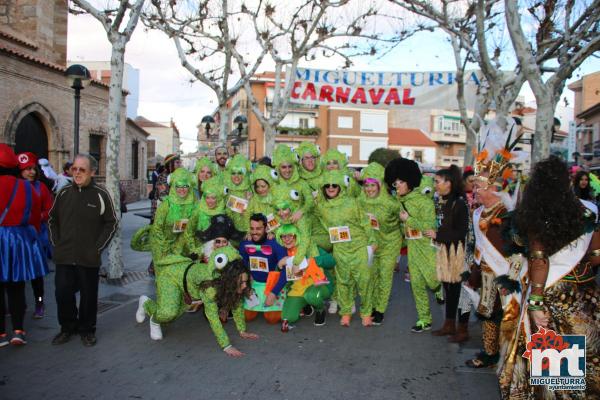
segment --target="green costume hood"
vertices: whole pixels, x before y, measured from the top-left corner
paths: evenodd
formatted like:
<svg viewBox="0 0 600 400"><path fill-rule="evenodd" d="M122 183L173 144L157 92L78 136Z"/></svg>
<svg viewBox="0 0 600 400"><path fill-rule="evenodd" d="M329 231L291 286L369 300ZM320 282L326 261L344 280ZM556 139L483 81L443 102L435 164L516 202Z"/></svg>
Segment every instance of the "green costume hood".
<svg viewBox="0 0 600 400"><path fill-rule="evenodd" d="M223 184L219 178L215 176L202 183L201 189L202 191L202 197L200 201L200 209L206 213L210 213L212 211L222 211L225 206L225 201L226 189ZM206 196L211 195L216 196L217 200L217 206L213 209L208 209L206 202Z"/></svg>
<svg viewBox="0 0 600 400"><path fill-rule="evenodd" d="M258 180L262 180L266 181L269 185L272 190L275 184L279 181L279 176L277 172L273 169L265 165L258 165L252 173L250 177L250 182L254 191L254 183Z"/></svg>
<svg viewBox="0 0 600 400"><path fill-rule="evenodd" d="M211 269L216 270L221 270L226 267L229 262L236 260L241 259L241 257L238 251L230 245L216 249L214 249L209 258L208 265Z"/></svg>
<svg viewBox="0 0 600 400"><path fill-rule="evenodd" d="M198 159L197 159L194 170L194 175L197 177L198 174L201 169L205 167L209 167L212 173L212 177L216 176L218 172L218 169L216 165L212 160L207 157L203 157Z"/></svg>
<svg viewBox="0 0 600 400"><path fill-rule="evenodd" d="M301 207L300 197L300 193L294 189L284 185L276 185L271 191L273 198L273 205L276 210L289 208L293 214L297 210Z"/></svg>
<svg viewBox="0 0 600 400"><path fill-rule="evenodd" d="M283 241L281 240L281 236L286 235L292 234L296 236L296 248L298 249L304 241L306 239L298 227L292 224L284 224L277 229L276 234L276 239L279 244L284 247Z"/></svg>
<svg viewBox="0 0 600 400"><path fill-rule="evenodd" d="M321 161L323 170L326 170L326 166L328 162L333 160L337 161L339 166L339 170L343 171L347 168L348 160L346 154L339 151L335 149L330 149L321 157Z"/></svg>
<svg viewBox="0 0 600 400"><path fill-rule="evenodd" d="M291 184L297 182L300 178L298 167L299 158L298 154L293 151L288 145L282 144L278 144L273 153L273 157L272 162L280 176L279 182ZM292 165L293 169L292 176L287 180L283 178L279 172L280 165L285 163Z"/></svg>
<svg viewBox="0 0 600 400"><path fill-rule="evenodd" d="M336 198L331 200L341 199L347 196L348 190L350 183L350 177L339 170L333 170L329 171L324 171L320 183L321 191L326 184L337 184L340 188L340 193Z"/></svg>
<svg viewBox="0 0 600 400"><path fill-rule="evenodd" d="M312 179L321 175L322 171L320 159L320 150L318 146L311 142L302 142L299 146L296 151L300 158L299 167L299 173L301 178L307 180ZM313 171L309 171L304 168L301 161L301 160L305 153L309 153L316 158L315 161L315 168Z"/></svg>
<svg viewBox="0 0 600 400"><path fill-rule="evenodd" d="M427 196L428 197L433 199L435 191L434 183L434 179L431 177L426 175L422 175L420 184L415 190L420 193Z"/></svg>
<svg viewBox="0 0 600 400"><path fill-rule="evenodd" d="M235 191L246 191L250 190L250 186L249 175L251 171L251 164L247 158L240 154L236 154L232 159L228 159L224 175L224 183L230 190ZM232 172L243 172L243 180L239 185L235 185L231 179Z"/></svg>
<svg viewBox="0 0 600 400"><path fill-rule="evenodd" d="M184 168L179 168L169 175L169 180L170 188L168 197L170 204L174 204L183 205L191 204L195 201L193 189L194 187L195 177L189 171ZM179 197L176 192L176 186L187 185L188 187L188 191L187 195L183 198Z"/></svg>
<svg viewBox="0 0 600 400"><path fill-rule="evenodd" d="M366 167L362 169L360 176L363 181L367 179L376 179L379 183L379 193L377 197L373 198L368 197L363 189L359 197L367 202L376 202L383 198L391 198L387 190L384 179L385 173L385 168L380 164L376 162L372 162Z"/></svg>

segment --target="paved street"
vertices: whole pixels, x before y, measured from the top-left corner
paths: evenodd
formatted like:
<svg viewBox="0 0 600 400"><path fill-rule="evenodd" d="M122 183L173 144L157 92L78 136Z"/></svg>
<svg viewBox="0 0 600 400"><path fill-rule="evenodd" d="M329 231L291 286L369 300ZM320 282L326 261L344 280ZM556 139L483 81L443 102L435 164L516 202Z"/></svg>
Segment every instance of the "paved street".
<svg viewBox="0 0 600 400"><path fill-rule="evenodd" d="M477 322L472 323L473 337L464 347L449 343L428 333L416 334L409 331L416 317L408 283L402 281L402 274L396 274L392 300L383 326L365 329L355 317L350 329L338 326L338 317L328 315L327 326L317 328L312 325L312 318L305 318L290 333L282 334L276 326L269 326L261 319L249 324L249 330L260 335L258 342L245 341L237 336L232 321L227 327L234 345L247 354L243 359L229 359L218 347L207 322L200 313L184 315L181 319L163 329L166 338L161 342L153 342L149 337L148 323L136 324L134 315L139 294L153 294L153 281L144 275L150 255L130 251L129 243L130 234L148 221L134 215L133 205L122 221L127 275L121 284L101 283L97 337L99 343L93 348L84 348L77 337L63 346L50 346L50 340L58 331L54 300L53 273L46 280L48 311L44 320L32 320L28 310L26 324L29 344L23 348L7 347L0 349L0 399L308 399L457 399L465 397L492 399L499 398L496 379L492 370L474 371L463 367L465 360L476 352L479 346L480 334ZM442 307L436 305L434 327L440 324ZM32 304L31 291L28 287L28 303Z"/></svg>

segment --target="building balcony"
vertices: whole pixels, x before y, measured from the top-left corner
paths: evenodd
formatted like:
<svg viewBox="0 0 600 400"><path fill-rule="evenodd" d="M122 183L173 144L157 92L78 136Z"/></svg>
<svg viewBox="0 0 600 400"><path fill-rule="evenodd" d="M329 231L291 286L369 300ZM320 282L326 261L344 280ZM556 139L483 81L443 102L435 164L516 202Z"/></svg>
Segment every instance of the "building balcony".
<svg viewBox="0 0 600 400"><path fill-rule="evenodd" d="M463 166L464 161L464 157L460 156L444 155L442 155L437 157L436 164L438 167L443 168L448 167L452 164L462 168Z"/></svg>
<svg viewBox="0 0 600 400"><path fill-rule="evenodd" d="M466 134L461 132L441 131L436 131L431 133L430 139L435 142L443 142L462 143L466 143Z"/></svg>

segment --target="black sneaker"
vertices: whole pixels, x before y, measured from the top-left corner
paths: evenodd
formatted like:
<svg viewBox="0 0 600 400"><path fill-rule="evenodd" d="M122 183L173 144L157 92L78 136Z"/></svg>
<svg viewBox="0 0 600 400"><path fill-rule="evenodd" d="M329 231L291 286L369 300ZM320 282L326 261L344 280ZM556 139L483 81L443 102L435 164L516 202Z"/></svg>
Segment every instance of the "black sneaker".
<svg viewBox="0 0 600 400"><path fill-rule="evenodd" d="M431 329L431 324L429 323L425 323L419 320L420 321L417 321L416 325L411 328L411 331L416 333L420 333Z"/></svg>
<svg viewBox="0 0 600 400"><path fill-rule="evenodd" d="M83 345L87 347L91 347L95 345L97 341L97 340L94 333L87 333L85 334L81 334L81 340Z"/></svg>
<svg viewBox="0 0 600 400"><path fill-rule="evenodd" d="M72 333L62 331L54 337L52 341L52 345L61 345L67 343L70 339L72 335Z"/></svg>
<svg viewBox="0 0 600 400"><path fill-rule="evenodd" d="M379 312L377 311L373 311L372 317L373 317L372 323L374 324L372 325L381 325L384 319L384 313Z"/></svg>
<svg viewBox="0 0 600 400"><path fill-rule="evenodd" d="M312 316L314 312L314 308L310 305L307 305L303 307L301 314L303 316L308 317Z"/></svg>
<svg viewBox="0 0 600 400"><path fill-rule="evenodd" d="M326 311L327 310L323 310L321 311L317 311L315 315L314 325L317 326L321 326L325 325Z"/></svg>

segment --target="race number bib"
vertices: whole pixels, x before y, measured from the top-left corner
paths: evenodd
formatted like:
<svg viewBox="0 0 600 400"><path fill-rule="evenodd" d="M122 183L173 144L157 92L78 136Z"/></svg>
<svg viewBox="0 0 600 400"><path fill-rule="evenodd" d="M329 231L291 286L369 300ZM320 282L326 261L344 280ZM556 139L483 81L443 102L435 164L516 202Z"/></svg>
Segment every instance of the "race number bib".
<svg viewBox="0 0 600 400"><path fill-rule="evenodd" d="M352 240L351 237L350 230L348 226L341 226L337 227L332 227L328 229L329 233L330 243L350 242Z"/></svg>
<svg viewBox="0 0 600 400"><path fill-rule="evenodd" d="M422 232L420 230L416 229L412 229L407 227L406 229L406 233L405 235L406 239L410 240L414 240L423 238Z"/></svg>
<svg viewBox="0 0 600 400"><path fill-rule="evenodd" d="M254 272L262 272L267 273L269 272L269 268L268 259L263 257L249 257L249 260L250 270Z"/></svg>
<svg viewBox="0 0 600 400"><path fill-rule="evenodd" d="M378 221L375 215L370 213L367 213L367 215L369 219L371 228L375 230L380 230L380 226Z"/></svg>
<svg viewBox="0 0 600 400"><path fill-rule="evenodd" d="M293 265L291 264L286 264L285 268L286 272L286 277L287 281L295 281L300 279L302 275L302 273L295 274L293 270Z"/></svg>
<svg viewBox="0 0 600 400"><path fill-rule="evenodd" d="M280 223L279 222L272 213L267 216L267 232L273 232L278 228L280 227Z"/></svg>
<svg viewBox="0 0 600 400"><path fill-rule="evenodd" d="M173 226L173 232L175 233L179 233L184 232L189 222L189 219L180 219L175 222Z"/></svg>
<svg viewBox="0 0 600 400"><path fill-rule="evenodd" d="M231 195L228 199L227 204L227 208L237 213L244 213L248 206L248 200Z"/></svg>

